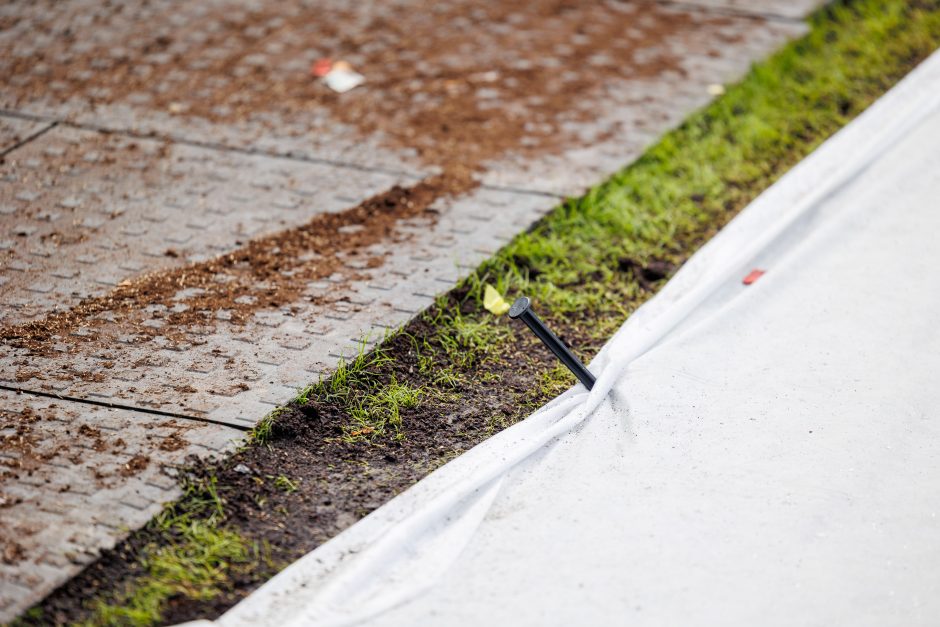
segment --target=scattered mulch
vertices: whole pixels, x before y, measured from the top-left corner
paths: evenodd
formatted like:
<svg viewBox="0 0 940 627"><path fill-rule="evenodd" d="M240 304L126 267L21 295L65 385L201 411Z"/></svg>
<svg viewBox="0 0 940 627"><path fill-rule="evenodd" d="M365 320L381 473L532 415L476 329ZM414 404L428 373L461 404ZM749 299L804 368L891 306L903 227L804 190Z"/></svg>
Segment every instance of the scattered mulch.
<svg viewBox="0 0 940 627"><path fill-rule="evenodd" d="M98 440L101 436L101 432L100 429L84 424L79 427L79 434L84 436L93 438Z"/></svg>
<svg viewBox="0 0 940 627"><path fill-rule="evenodd" d="M98 38L61 16L54 3L34 11L34 29L49 37L50 43L26 58L0 47L0 53L9 59L9 105L16 106L48 98L50 84L57 84L57 98L84 100L92 107L117 103L221 123L252 121L264 125L315 119L322 110L365 135L378 137L393 150L416 150L423 161L451 170L461 166L471 169L511 152L524 156L554 152L566 145L586 143L570 123L596 120L597 100L610 82L684 71L676 54L662 43L672 35L730 22L729 17L674 11L653 2L584 3L571 0L510 0L488 3L460 0L427 5L405 2L384 3L244 4L211 7L181 24L169 20L170 5L138 20L134 7L119 3L99 5L94 11L94 29L113 35ZM337 95L309 74L310 63L321 57L348 60L368 81L352 91ZM733 36L719 35L715 47L733 42ZM143 24L128 29L126 22Z"/></svg>
<svg viewBox="0 0 940 627"><path fill-rule="evenodd" d="M422 181L408 188L397 186L342 212L317 215L304 225L253 240L234 251L205 261L145 274L123 282L106 295L87 298L71 309L52 313L40 320L0 329L0 341L41 354L48 354L56 342L100 342L96 334L72 335L73 330L107 324L120 324L124 330L144 338L173 333L167 330L214 325L217 311L226 310L232 323L243 324L256 311L298 302L309 282L337 273L350 273L343 256L355 256L368 246L395 237L397 223L403 219L423 216L432 222L438 214L430 206L441 195L457 195L474 187L476 183L471 177L443 174ZM166 326L157 328L143 324L149 318L162 316ZM161 305L166 311L144 314L144 308ZM366 258L371 266L381 264L381 258ZM84 376L103 377L101 371Z"/></svg>
<svg viewBox="0 0 940 627"><path fill-rule="evenodd" d="M175 432L161 439L158 448L164 451L174 451L182 449L189 445L189 442L180 436L179 432Z"/></svg>
<svg viewBox="0 0 940 627"><path fill-rule="evenodd" d="M120 471L120 474L125 477L136 475L143 470L146 469L150 462L150 457L142 454L139 454L134 456L123 465Z"/></svg>
<svg viewBox="0 0 940 627"><path fill-rule="evenodd" d="M20 412L0 411L0 451L5 454L0 460L0 467L10 469L14 472L24 471L29 472L36 469L44 462L54 457L59 452L59 448L43 442L36 432L35 423L42 420L42 416L28 407Z"/></svg>
<svg viewBox="0 0 940 627"><path fill-rule="evenodd" d="M30 510L45 503L57 503L56 493L70 492L80 484L82 488L112 489L148 469L153 472L155 467L165 470L183 462L185 450L190 444L184 436L189 431L203 428L197 423L173 420L143 421L133 427L142 429L152 445L142 447L137 435L132 430L125 436L132 440L132 446L113 429L102 427L73 407L51 403L47 406L36 408L27 405L19 409L0 408L0 510L21 506ZM34 536L43 526L23 523L24 510L20 509L9 515L0 513L0 553L8 561L34 560L43 553L37 553ZM67 483L61 481L60 465L69 465L72 479ZM146 453L153 448L168 452L152 459ZM39 486L34 490L22 491L30 485Z"/></svg>
<svg viewBox="0 0 940 627"><path fill-rule="evenodd" d="M108 444L102 436L101 430L86 424L82 424L78 430L78 434L83 437L92 440L92 448L97 452L102 452L108 449Z"/></svg>
<svg viewBox="0 0 940 627"><path fill-rule="evenodd" d="M156 271L121 283L113 290L36 321L0 329L0 342L47 355L53 344L111 343L112 334L71 333L112 327L140 342L161 335L172 344L185 342L187 329L213 327L220 313L239 325L257 310L277 308L304 298L306 283L340 273L345 280L359 276L343 262L358 256L365 268L379 266L384 258L365 253L370 245L395 238L397 221L422 215L434 220L433 200L460 195L475 187L474 173L509 154L540 155L596 141L614 129L592 129L608 83L683 71L678 58L664 42L677 33L691 33L729 23L728 17L669 10L655 3L580 3L567 0L543 0L490 3L462 0L426 7L333 3L209 7L182 25L171 18L172 8L154 7L145 20L133 20L140 7L118 3L96 6L88 16L96 32L62 17L68 7L46 0L11 18L11 29L22 22L49 41L31 55L14 54L0 45L10 83L3 104L16 107L47 98L54 83L57 101L72 99L92 107L119 103L228 125L249 120L266 125L326 118L347 124L364 137L378 137L396 151L416 150L424 162L444 173L409 188L396 187L343 212L318 216L303 226L253 240L234 252L202 262ZM340 96L309 75L309 62L323 56L348 60L369 78L363 86ZM146 151L132 140L103 152L97 167L134 162L149 163L144 175L169 153L167 143ZM69 172L83 165L69 152L49 161L56 171ZM69 233L46 234L51 246L72 243ZM67 377L95 381L103 374L75 372ZM734 35L717 35L716 46L733 42ZM166 249L167 259L179 258L179 251ZM16 376L25 380L33 373L25 369ZM163 327L143 322L162 318Z"/></svg>
<svg viewBox="0 0 940 627"><path fill-rule="evenodd" d="M488 3L470 2L442 3L428 16L422 10L375 18L367 27L341 39L342 44L331 53L338 58L353 58L370 79L362 88L340 96L315 85L310 91L316 101L328 107L332 115L369 135L377 134L394 148L415 148L424 161L448 167L460 162L474 167L511 153L529 156L558 152L562 147L584 143L569 129L572 124L597 120L597 99L609 82L656 76L668 71L682 72L678 57L661 44L671 33L694 30L700 24L691 14L671 12L651 3L587 3L568 0L518 0ZM334 29L345 28L343 21L327 22ZM710 23L728 23L728 18L712 17ZM491 25L507 25L499 30Z"/></svg>
<svg viewBox="0 0 940 627"><path fill-rule="evenodd" d="M4 544L2 552L2 561L4 564L13 565L18 563L25 557L25 550L18 542L9 541Z"/></svg>
<svg viewBox="0 0 940 627"><path fill-rule="evenodd" d="M67 460L78 467L87 461L87 447L99 452L109 451L110 444L99 428L86 424L67 427L64 438L49 438L50 424L61 425L57 415L57 408L54 403L49 408L38 410L28 407L16 411L0 408L0 489L10 482L15 483L24 477L48 481L48 463L53 459ZM8 564L15 564L28 557L22 543L38 529L28 525L20 525L0 515L0 544L3 561ZM0 509L19 505L24 501L23 497L0 493ZM100 469L107 465L108 456L101 456L102 463L97 472L97 479L102 480L109 474ZM69 491L70 486L61 486L59 492Z"/></svg>

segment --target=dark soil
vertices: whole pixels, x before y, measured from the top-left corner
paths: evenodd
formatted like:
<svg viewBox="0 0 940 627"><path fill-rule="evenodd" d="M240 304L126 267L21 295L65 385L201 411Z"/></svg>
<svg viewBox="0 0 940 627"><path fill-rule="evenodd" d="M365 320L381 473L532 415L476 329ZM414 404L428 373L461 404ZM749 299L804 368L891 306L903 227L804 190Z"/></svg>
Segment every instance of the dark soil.
<svg viewBox="0 0 940 627"><path fill-rule="evenodd" d="M516 333L510 326L507 340L499 345L498 354L464 374L464 379L438 396L426 396L415 409L402 409L402 420L407 426L404 439L349 443L342 438L351 418L342 406L318 402L291 406L276 418L270 442L248 448L220 463L197 462L188 480L197 484L214 476L225 507L224 526L261 545L268 544L272 561L281 568L307 553L404 490L436 468L505 427L521 419L560 390L536 391L532 383L555 364L554 358L528 333ZM145 546L166 541L167 537L152 526L133 535L50 595L40 606L45 620L59 624L81 620L90 614L82 601L104 594L119 594L127 583L144 572L138 561ZM172 601L162 617L166 624L219 615L269 578L274 572L261 560L250 569L232 569L225 592L207 603L181 597ZM417 387L428 386L418 367L411 336L437 344L438 327L427 321L437 314L434 310L416 319L382 349L391 359L376 370L373 375ZM585 358L600 348L587 334L578 330L582 320L555 328L564 341L583 350ZM477 311L461 290L451 294L445 307L462 307L468 315ZM298 491L289 494L275 486L272 479L282 474L298 483ZM480 376L499 377L499 385L480 385ZM234 470L240 464L250 469L248 474ZM453 364L439 363L441 369ZM499 324L510 325L508 318Z"/></svg>

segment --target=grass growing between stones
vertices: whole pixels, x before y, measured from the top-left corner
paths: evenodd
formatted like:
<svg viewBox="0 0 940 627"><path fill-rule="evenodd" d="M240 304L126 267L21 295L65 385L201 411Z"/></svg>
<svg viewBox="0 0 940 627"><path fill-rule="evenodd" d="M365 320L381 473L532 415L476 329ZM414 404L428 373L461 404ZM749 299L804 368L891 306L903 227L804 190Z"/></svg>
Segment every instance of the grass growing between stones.
<svg viewBox="0 0 940 627"><path fill-rule="evenodd" d="M489 282L509 298L526 293L539 313L582 358L590 358L620 325L704 242L788 169L874 101L940 44L940 1L867 0L832 4L812 17L808 34L757 66L726 94L658 141L639 160L579 198L567 200L527 232L519 236L422 315L370 351L365 348L330 377L306 388L288 408L272 414L256 426L247 445L219 468L219 486L200 484L132 540L126 575L115 584L99 585L83 611L85 624L144 624L214 615L270 576L278 565L295 559L354 519L492 433L521 419L576 381L527 333L481 307L483 286ZM231 471L236 464L265 469L251 477ZM235 497L254 485L260 492L234 506ZM225 589L228 601L222 605L205 600ZM47 616L63 603L48 600ZM172 617L165 610L170 600L175 602ZM269 539L276 555L266 553Z"/></svg>

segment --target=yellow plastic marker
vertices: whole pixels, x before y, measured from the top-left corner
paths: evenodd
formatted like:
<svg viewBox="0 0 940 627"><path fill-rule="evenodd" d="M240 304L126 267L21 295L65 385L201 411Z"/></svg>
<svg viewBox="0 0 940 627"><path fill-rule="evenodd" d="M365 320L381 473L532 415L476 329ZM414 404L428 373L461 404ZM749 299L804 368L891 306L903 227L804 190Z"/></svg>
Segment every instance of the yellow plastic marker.
<svg viewBox="0 0 940 627"><path fill-rule="evenodd" d="M495 288L488 284L485 286L484 297L484 306L487 310L496 315L502 315L509 311L510 307L510 303L506 302Z"/></svg>

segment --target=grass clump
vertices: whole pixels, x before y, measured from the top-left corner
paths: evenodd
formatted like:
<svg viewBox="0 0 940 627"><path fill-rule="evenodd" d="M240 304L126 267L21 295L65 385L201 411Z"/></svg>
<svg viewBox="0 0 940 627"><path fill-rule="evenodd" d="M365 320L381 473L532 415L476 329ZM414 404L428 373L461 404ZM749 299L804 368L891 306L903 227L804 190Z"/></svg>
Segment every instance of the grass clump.
<svg viewBox="0 0 940 627"><path fill-rule="evenodd" d="M269 442L273 434L274 424L278 415L285 410L279 407L271 411L255 424L255 426L246 434L246 443L249 445L263 445Z"/></svg>
<svg viewBox="0 0 940 627"><path fill-rule="evenodd" d="M348 441L370 440L391 431L398 436L402 427L401 410L417 407L422 396L423 390L400 383L393 377L386 381L382 376L383 370L392 360L381 346L369 351L364 341L360 346L356 356L350 361L342 361L332 376L304 389L295 399L294 403L302 406L312 401L340 406L347 412L351 420L343 428L343 438Z"/></svg>
<svg viewBox="0 0 940 627"><path fill-rule="evenodd" d="M173 526L177 538L175 542L152 550L141 563L148 573L136 581L129 590L112 602L98 601L88 625L150 625L161 621L161 607L172 597L183 596L189 599L207 601L221 593L220 586L228 579L230 566L249 562L250 549L246 541L237 534L200 521L193 521L185 525Z"/></svg>
<svg viewBox="0 0 940 627"><path fill-rule="evenodd" d="M299 482L292 480L288 477L282 474L274 478L274 485L279 489L289 494L296 492L299 488Z"/></svg>
<svg viewBox="0 0 940 627"><path fill-rule="evenodd" d="M360 438L384 434L389 426L393 430L396 438L402 438L402 423L401 410L416 408L424 390L399 383L394 375L389 382L375 387L373 392L353 399L348 407L353 423L345 428L345 436L348 442Z"/></svg>
<svg viewBox="0 0 940 627"><path fill-rule="evenodd" d="M90 616L80 624L87 626L152 625L161 622L163 609L171 599L178 598L199 601L208 601L222 594L234 572L256 569L260 572L271 569L263 550L233 530L224 528L224 503L219 494L215 477L190 480L186 483L184 496L177 502L166 507L148 526L149 530L156 531L161 541L153 541L140 551L138 560L142 573L110 598L99 597L92 603Z"/></svg>

